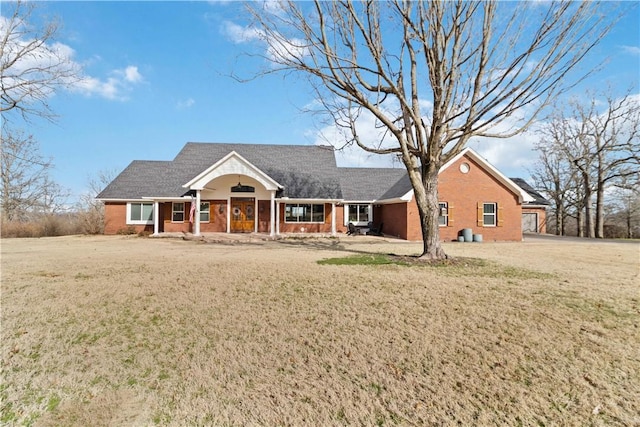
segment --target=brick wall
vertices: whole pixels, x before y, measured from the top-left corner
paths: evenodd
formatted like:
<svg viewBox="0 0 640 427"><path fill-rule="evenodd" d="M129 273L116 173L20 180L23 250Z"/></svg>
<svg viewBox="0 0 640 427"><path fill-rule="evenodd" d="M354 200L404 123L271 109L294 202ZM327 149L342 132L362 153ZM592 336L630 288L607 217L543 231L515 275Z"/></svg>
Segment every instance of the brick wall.
<svg viewBox="0 0 640 427"><path fill-rule="evenodd" d="M484 241L522 241L522 208L518 201L518 196L488 173L470 158L465 156L439 174L439 201L448 203L449 224L439 228L441 241L455 241L463 229L471 228L473 234L481 234ZM413 241L422 241L419 212L414 198L411 202L383 205L375 211L376 221L384 221L384 233L393 236ZM483 203L497 203L497 226L484 226L482 219ZM469 168L467 173L463 173L460 168L461 163L466 163Z"/></svg>
<svg viewBox="0 0 640 427"><path fill-rule="evenodd" d="M383 204L378 208L374 208L374 216L376 224L383 223L383 234L409 240L419 240L422 238L413 239L408 234L407 219L414 217L408 213L408 203Z"/></svg>
<svg viewBox="0 0 640 427"><path fill-rule="evenodd" d="M324 223L285 223L285 203L280 203L280 220L279 231L282 233L331 233L332 229L331 220L331 204L327 203L324 204L325 213ZM342 223L342 217L336 215L336 223L338 224Z"/></svg>
<svg viewBox="0 0 640 427"><path fill-rule="evenodd" d="M484 241L522 241L522 209L518 201L518 196L489 174L478 164L468 157L464 156L439 174L439 201L448 203L449 209L449 222L447 227L440 227L441 240L446 241L456 240L462 229L471 228L473 234L481 234ZM498 209L497 226L483 226L482 221L482 203L497 203ZM463 163L468 165L469 169L467 173L463 173L460 168ZM417 213L417 208L414 201L413 206ZM419 224L411 224L419 228Z"/></svg>

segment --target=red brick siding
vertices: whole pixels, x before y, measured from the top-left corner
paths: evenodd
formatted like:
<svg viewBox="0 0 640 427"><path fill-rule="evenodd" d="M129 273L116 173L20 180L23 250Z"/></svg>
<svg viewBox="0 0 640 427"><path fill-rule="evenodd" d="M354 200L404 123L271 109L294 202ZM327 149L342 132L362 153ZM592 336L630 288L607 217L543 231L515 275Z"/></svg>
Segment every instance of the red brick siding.
<svg viewBox="0 0 640 427"><path fill-rule="evenodd" d="M105 222L104 233L109 235L113 234L117 234L119 230L123 230L127 228L126 221L126 203L121 203L105 202Z"/></svg>
<svg viewBox="0 0 640 427"><path fill-rule="evenodd" d="M226 222L227 218L226 214L227 200L202 200L203 202L208 201L210 204L210 222L200 222L200 228L201 232L226 232Z"/></svg>
<svg viewBox="0 0 640 427"><path fill-rule="evenodd" d="M409 214L407 211L408 203L397 203L393 204L382 205L378 208L374 207L374 222L377 224L384 223L382 232L386 235L397 237L403 239L408 239L407 220L409 218Z"/></svg>
<svg viewBox="0 0 640 427"><path fill-rule="evenodd" d="M258 232L265 233L270 233L270 213L271 209L270 204L270 200L258 200Z"/></svg>
<svg viewBox="0 0 640 427"><path fill-rule="evenodd" d="M281 233L331 233L332 229L331 222L331 204L325 203L325 214L324 223L285 223L285 203L280 203L280 226L279 228ZM342 221L336 214L336 222Z"/></svg>
<svg viewBox="0 0 640 427"><path fill-rule="evenodd" d="M105 202L105 227L104 234L109 235L124 233L131 231L138 233L143 232L141 231L153 232L153 225L126 225L126 203L122 202Z"/></svg>
<svg viewBox="0 0 640 427"><path fill-rule="evenodd" d="M484 241L522 241L522 207L518 201L518 196L490 175L471 159L465 156L450 166L439 175L439 201L448 203L449 209L449 226L440 228L440 238L445 241L456 240L461 230L467 228L471 228L474 234L482 234ZM484 203L498 203L498 226L486 226L478 225L478 205ZM464 161L470 165L470 171L465 174L460 171L459 167ZM419 222L411 222L411 227L419 227Z"/></svg>

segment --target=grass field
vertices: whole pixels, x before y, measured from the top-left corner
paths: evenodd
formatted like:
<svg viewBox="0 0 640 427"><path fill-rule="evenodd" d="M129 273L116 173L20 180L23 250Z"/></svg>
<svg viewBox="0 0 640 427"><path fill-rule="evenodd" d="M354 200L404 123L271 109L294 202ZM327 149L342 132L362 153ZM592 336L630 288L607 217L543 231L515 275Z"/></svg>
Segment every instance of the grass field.
<svg viewBox="0 0 640 427"><path fill-rule="evenodd" d="M521 243L449 243L444 247L458 262L431 266L406 265L399 256L419 253L420 244L362 237L260 241L230 244L123 236L2 239L0 425L84 426L213 425L271 426L408 425L639 426L640 420L640 248L639 244L546 241L535 239Z"/></svg>

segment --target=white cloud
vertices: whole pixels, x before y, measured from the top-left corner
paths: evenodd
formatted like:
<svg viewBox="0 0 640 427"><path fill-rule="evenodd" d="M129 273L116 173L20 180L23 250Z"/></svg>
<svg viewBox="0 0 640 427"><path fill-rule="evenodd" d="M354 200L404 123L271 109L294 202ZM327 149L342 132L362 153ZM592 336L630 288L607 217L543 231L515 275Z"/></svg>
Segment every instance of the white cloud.
<svg viewBox="0 0 640 427"><path fill-rule="evenodd" d="M21 37L22 33L14 32L9 35L3 51L3 61L17 59L8 69L3 71L3 84L7 87L13 82L19 79L35 82L46 77L47 73L39 70L48 70L49 75L54 73L59 76L58 83L69 90L89 96L95 95L111 100L126 100L133 85L143 82L143 78L136 65L130 65L125 68L112 70L105 79L84 74L82 65L76 61L74 49L68 45L58 42L50 44L41 44L37 49L27 48L27 53L17 57L34 40ZM54 88L47 83L38 88L38 92L48 97L54 95ZM0 35L9 31L9 21L4 17L0 17ZM17 98L22 88L15 88Z"/></svg>
<svg viewBox="0 0 640 427"><path fill-rule="evenodd" d="M539 137L536 132L537 126L528 131L515 137L506 139L500 138L473 138L468 145L476 151L505 175L511 177L519 177L528 179L538 155L534 148ZM355 144L344 146L351 135L345 134L345 130L331 124L311 133L311 138L316 145L331 145L340 150L336 154L338 166L357 167L403 167L396 155L379 155L370 153L360 148ZM369 112L363 112L357 122L357 131L362 141L372 146L391 147L397 144L394 138L376 127L376 120ZM495 133L511 130L519 119L514 116L492 129ZM432 104L428 101L420 101L424 114L430 110ZM310 104L308 108L319 107L314 104Z"/></svg>
<svg viewBox="0 0 640 427"><path fill-rule="evenodd" d="M624 45L622 46L621 47L623 51L624 52L633 55L639 56L640 54L640 47L636 46L628 46Z"/></svg>
<svg viewBox="0 0 640 427"><path fill-rule="evenodd" d="M134 83L138 83L142 81L142 76L139 72L137 66L129 66L124 70L124 74L125 78L128 82Z"/></svg>
<svg viewBox="0 0 640 427"><path fill-rule="evenodd" d="M238 44L251 42L264 39L264 34L259 30L241 26L229 21L223 22L221 32L225 35L234 43Z"/></svg>
<svg viewBox="0 0 640 427"><path fill-rule="evenodd" d="M116 69L110 72L110 76L103 80L95 77L85 76L73 86L72 90L80 93L86 96L99 96L111 100L125 101L129 99L129 94L135 84L139 84L143 81L143 77L139 72L137 66L128 66L123 69Z"/></svg>
<svg viewBox="0 0 640 427"><path fill-rule="evenodd" d="M189 99L177 101L176 108L180 110L187 109L191 107L195 104L195 100L192 98L187 98Z"/></svg>
<svg viewBox="0 0 640 427"><path fill-rule="evenodd" d="M265 46L266 55L273 63L279 63L285 60L293 58L302 58L308 55L308 51L303 40L294 38L289 39L282 35L268 35L264 32L258 29L248 27L244 27L229 21L225 21L222 25L221 32L231 41L236 44L256 42L262 42ZM278 6L265 6L265 9L270 13L280 10L278 2L266 2L269 3L277 3Z"/></svg>
<svg viewBox="0 0 640 427"><path fill-rule="evenodd" d="M364 150L354 143L347 144L351 137L349 131L332 124L330 124L313 133L312 138L316 145L330 145L337 149L336 155L336 159L338 166L349 167L396 167L399 165L395 155L383 155L371 153ZM397 145L394 139L377 126L375 118L371 113L363 111L357 121L356 127L361 142L373 148L388 148Z"/></svg>

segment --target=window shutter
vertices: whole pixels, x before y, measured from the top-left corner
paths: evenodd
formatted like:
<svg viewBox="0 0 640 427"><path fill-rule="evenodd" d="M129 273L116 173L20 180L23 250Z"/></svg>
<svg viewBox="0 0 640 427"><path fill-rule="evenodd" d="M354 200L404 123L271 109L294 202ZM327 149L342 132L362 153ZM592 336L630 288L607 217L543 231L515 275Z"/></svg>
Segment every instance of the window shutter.
<svg viewBox="0 0 640 427"><path fill-rule="evenodd" d="M497 226L500 227L504 226L504 217L503 206L497 203Z"/></svg>
<svg viewBox="0 0 640 427"><path fill-rule="evenodd" d="M483 225L483 217L484 209L483 204L482 202L478 202L477 207L477 225L478 227L482 227Z"/></svg>
<svg viewBox="0 0 640 427"><path fill-rule="evenodd" d="M453 226L454 222L453 212L454 210L454 206L450 204L448 206L448 226Z"/></svg>

